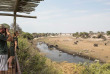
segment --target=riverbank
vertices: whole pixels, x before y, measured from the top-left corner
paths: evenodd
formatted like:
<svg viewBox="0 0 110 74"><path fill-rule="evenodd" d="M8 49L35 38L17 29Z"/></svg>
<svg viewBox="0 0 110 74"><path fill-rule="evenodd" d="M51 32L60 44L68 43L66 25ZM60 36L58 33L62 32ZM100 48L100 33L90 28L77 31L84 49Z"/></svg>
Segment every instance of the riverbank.
<svg viewBox="0 0 110 74"><path fill-rule="evenodd" d="M29 40L25 38L20 37L18 38L19 42L18 40L19 44L18 42L19 50L17 50L18 59L19 61L22 74L37 74L35 73L40 74L45 74L43 73L50 74L62 74L62 70L61 72L60 69L54 68L53 64L50 60L50 62L51 63L46 63L49 62L48 60L47 62L47 58L46 58L39 53L37 49L35 43L34 45L32 40Z"/></svg>
<svg viewBox="0 0 110 74"><path fill-rule="evenodd" d="M80 74L81 72L84 68L85 67L78 65L80 64L71 63L65 62L67 61L61 62L56 62L51 60L47 58L46 59L46 65L50 66L48 67L53 67L54 69L59 71L59 74ZM36 45L37 45L37 39L34 39L32 43L32 48L34 46L36 51L37 48L38 53L43 56L44 54L40 52L39 51L39 50ZM53 73L56 74L58 73Z"/></svg>
<svg viewBox="0 0 110 74"><path fill-rule="evenodd" d="M95 60L96 59L101 61L102 62L109 62L110 58L110 53L109 55L110 49L109 51L110 47L109 45L105 46L103 41L96 39L98 40L93 39L95 40L89 39L76 39L72 37L47 37L45 38L41 38L37 40L40 41L41 41L46 43L50 45L55 45L53 46L58 45L58 49L62 51L67 53L72 54L78 55L89 59ZM100 46L96 47L92 46L96 43ZM74 44L75 41L78 41L78 44Z"/></svg>
<svg viewBox="0 0 110 74"><path fill-rule="evenodd" d="M59 62L61 63L52 61L49 59L47 59L46 62L50 68L53 66L55 70L61 71L58 73L45 73L48 74L110 74L110 70L109 66L110 68L110 63L107 63L101 64L97 62L95 63L88 63L80 64L82 63L78 64L63 62ZM37 39L38 43L40 41L45 41L42 39L45 39L46 42L47 38L43 38L44 37L35 39L35 42ZM52 42L51 40L50 42Z"/></svg>
<svg viewBox="0 0 110 74"><path fill-rule="evenodd" d="M52 61L56 61L56 62L64 62L64 61L67 61L68 63L76 63L76 64L79 64L79 63L85 63L85 62L92 63L95 61L90 60L76 55L71 55L65 52L60 51L56 46L55 47L54 46L52 47L52 45L49 45L43 42L37 42L37 46L40 51L40 53L43 53L45 57L46 57L52 60ZM51 47L51 48L50 48ZM56 47L56 48L55 48Z"/></svg>

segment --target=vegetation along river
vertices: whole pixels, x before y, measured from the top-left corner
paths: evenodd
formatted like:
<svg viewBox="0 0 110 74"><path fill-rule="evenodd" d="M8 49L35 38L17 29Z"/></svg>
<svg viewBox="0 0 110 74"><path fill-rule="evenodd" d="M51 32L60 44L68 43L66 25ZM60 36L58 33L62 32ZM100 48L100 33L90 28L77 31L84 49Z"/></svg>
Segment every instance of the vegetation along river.
<svg viewBox="0 0 110 74"><path fill-rule="evenodd" d="M66 61L70 63L82 63L87 62L92 63L93 61L79 56L75 55L71 55L67 53L60 51L56 48L54 47L50 49L47 44L46 44L42 42L38 42L37 45L37 46L41 53L45 53L45 56L53 61L61 62Z"/></svg>

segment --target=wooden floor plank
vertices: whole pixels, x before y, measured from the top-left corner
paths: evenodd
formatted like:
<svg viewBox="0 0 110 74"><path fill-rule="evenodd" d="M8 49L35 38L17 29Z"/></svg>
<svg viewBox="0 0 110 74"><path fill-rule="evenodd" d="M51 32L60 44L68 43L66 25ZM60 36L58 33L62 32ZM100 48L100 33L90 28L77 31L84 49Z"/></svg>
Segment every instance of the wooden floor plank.
<svg viewBox="0 0 110 74"><path fill-rule="evenodd" d="M8 74L16 74L15 68L9 68L8 70Z"/></svg>

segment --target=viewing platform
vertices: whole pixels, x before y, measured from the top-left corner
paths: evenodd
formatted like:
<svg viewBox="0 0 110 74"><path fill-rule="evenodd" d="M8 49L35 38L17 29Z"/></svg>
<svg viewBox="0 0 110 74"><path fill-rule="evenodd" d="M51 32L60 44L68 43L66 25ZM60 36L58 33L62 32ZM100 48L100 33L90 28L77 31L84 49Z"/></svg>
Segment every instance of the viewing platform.
<svg viewBox="0 0 110 74"><path fill-rule="evenodd" d="M32 16L24 15L16 14L18 13L22 13L29 14L33 11L35 11L35 8L39 5L40 1L45 1L43 0L0 0L0 12L1 10L0 16L12 16L14 18L13 22L14 26L13 24L14 30L14 34L16 31L16 17L32 18L38 18L36 16ZM15 55L15 59L13 67L8 69L8 74L21 74L20 66L18 60L17 55ZM8 13L2 13L4 12L10 12ZM9 13L12 12L14 13Z"/></svg>
<svg viewBox="0 0 110 74"><path fill-rule="evenodd" d="M12 66L12 68L8 68L8 73L6 74L21 74L21 71L19 63L17 56L18 55L15 55L15 59L13 63L14 63Z"/></svg>

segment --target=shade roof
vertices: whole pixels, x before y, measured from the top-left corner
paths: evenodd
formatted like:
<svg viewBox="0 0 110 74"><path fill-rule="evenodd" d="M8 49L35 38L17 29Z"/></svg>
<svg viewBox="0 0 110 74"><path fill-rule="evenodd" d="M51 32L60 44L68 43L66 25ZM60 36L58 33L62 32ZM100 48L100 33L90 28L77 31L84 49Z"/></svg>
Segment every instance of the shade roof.
<svg viewBox="0 0 110 74"><path fill-rule="evenodd" d="M16 12L25 13L29 14L31 12L35 10L35 6L36 8L40 2L41 1L45 1L43 0L0 0L0 11L13 12L14 12L16 8ZM16 4L17 2L17 6Z"/></svg>

